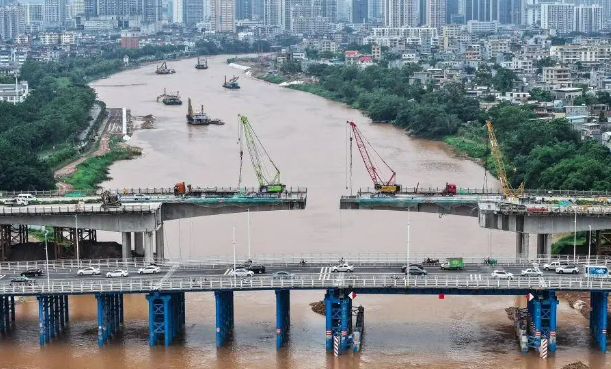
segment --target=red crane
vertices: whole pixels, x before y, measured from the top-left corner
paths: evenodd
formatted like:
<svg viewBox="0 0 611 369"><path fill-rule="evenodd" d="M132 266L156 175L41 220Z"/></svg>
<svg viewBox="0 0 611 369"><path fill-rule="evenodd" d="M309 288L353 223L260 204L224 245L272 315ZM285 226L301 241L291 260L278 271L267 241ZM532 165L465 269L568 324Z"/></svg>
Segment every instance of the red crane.
<svg viewBox="0 0 611 369"><path fill-rule="evenodd" d="M398 193L401 189L401 185L395 185L396 173L384 160L369 142L362 134L354 122L348 120L347 123L352 129L350 136L350 146L351 148L354 140L363 160L364 164L369 175L374 184L375 189L383 193ZM388 180L383 179L378 169L374 163L375 156L371 155L368 147L386 167L390 170L391 174Z"/></svg>

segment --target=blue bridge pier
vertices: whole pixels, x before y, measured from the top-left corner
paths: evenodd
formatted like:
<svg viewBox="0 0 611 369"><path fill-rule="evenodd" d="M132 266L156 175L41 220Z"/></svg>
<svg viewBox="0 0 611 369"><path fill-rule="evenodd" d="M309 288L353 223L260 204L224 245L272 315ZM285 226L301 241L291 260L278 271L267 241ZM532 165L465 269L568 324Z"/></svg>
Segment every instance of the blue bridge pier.
<svg viewBox="0 0 611 369"><path fill-rule="evenodd" d="M123 297L123 293L100 293L95 295L97 300L98 333L98 345L102 346L108 342L109 338L112 338L117 332L121 324L124 322Z"/></svg>
<svg viewBox="0 0 611 369"><path fill-rule="evenodd" d="M185 292L155 292L149 293L146 297L149 302L149 345L154 346L163 338L163 342L165 346L169 346L179 333L183 331L185 324Z"/></svg>
<svg viewBox="0 0 611 369"><path fill-rule="evenodd" d="M361 306L356 310L357 320L357 330L353 332L353 317L352 300L349 296L351 290L343 289L330 289L326 292L324 301L325 305L326 327L326 351L333 351L336 355L340 355L352 345L354 351L359 351L361 347L361 342L364 325L364 310Z"/></svg>
<svg viewBox="0 0 611 369"><path fill-rule="evenodd" d="M591 291L590 329L597 344L601 351L605 352L607 344L607 325L608 315L607 311L608 301L608 291Z"/></svg>
<svg viewBox="0 0 611 369"><path fill-rule="evenodd" d="M290 327L290 290L275 290L276 300L276 348L278 349L282 348L285 343L288 339L288 334Z"/></svg>
<svg viewBox="0 0 611 369"><path fill-rule="evenodd" d="M216 311L216 347L222 347L228 343L233 337L234 321L234 300L233 291L224 290L220 291L215 291Z"/></svg>
<svg viewBox="0 0 611 369"><path fill-rule="evenodd" d="M2 295L0 298L0 333L3 335L9 332L13 328L15 319L15 296Z"/></svg>
<svg viewBox="0 0 611 369"><path fill-rule="evenodd" d="M38 295L37 297L39 304L39 334L40 344L43 345L47 344L51 338L56 338L69 322L69 310L68 295ZM14 299L13 302L13 310L14 308Z"/></svg>

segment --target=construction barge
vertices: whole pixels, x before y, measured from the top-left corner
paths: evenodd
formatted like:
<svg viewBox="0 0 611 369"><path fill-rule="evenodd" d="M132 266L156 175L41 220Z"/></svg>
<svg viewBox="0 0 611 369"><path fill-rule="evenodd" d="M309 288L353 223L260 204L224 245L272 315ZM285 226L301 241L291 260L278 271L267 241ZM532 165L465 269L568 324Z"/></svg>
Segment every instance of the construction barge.
<svg viewBox="0 0 611 369"><path fill-rule="evenodd" d="M222 120L218 119L213 119L209 117L207 113L205 113L203 105L202 104L199 112L194 112L192 106L191 100L189 97L188 102L188 112L186 116L188 124L193 125L223 125L225 124Z"/></svg>
<svg viewBox="0 0 611 369"><path fill-rule="evenodd" d="M201 69L199 70L208 69L208 64L207 59L203 59L203 60L198 57L197 62L197 63L195 66L196 69Z"/></svg>
<svg viewBox="0 0 611 369"><path fill-rule="evenodd" d="M176 72L174 69L168 68L167 64L168 63L164 62L159 66L158 66L155 72L155 73L160 75L173 74Z"/></svg>
<svg viewBox="0 0 611 369"><path fill-rule="evenodd" d="M182 105L182 100L180 99L179 92L175 92L177 94L167 93L165 87L164 90L163 94L159 95L157 98L157 102L161 101L164 105Z"/></svg>
<svg viewBox="0 0 611 369"><path fill-rule="evenodd" d="M223 84L222 83L222 87L229 89L240 89L240 87L238 83L239 76L235 76L233 77L228 81L225 75L225 80Z"/></svg>

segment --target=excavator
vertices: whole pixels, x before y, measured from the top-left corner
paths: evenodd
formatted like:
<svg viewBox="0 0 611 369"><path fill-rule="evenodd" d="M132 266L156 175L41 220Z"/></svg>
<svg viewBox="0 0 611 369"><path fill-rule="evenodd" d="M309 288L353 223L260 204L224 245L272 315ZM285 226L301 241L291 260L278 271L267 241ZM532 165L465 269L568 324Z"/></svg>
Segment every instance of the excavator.
<svg viewBox="0 0 611 369"><path fill-rule="evenodd" d="M396 177L396 173L384 160L378 153L368 140L363 136L361 132L353 121L347 121L347 123L351 128L349 140L350 140L350 158L352 157L352 151L353 143L355 143L358 149L367 171L374 185L374 189L383 194L395 194L401 191L401 185L395 183ZM374 165L375 157L370 152L367 147L369 147L371 150L384 165L391 172L390 177L386 180L383 179L378 168ZM352 159L350 159L350 166L352 167Z"/></svg>
<svg viewBox="0 0 611 369"><path fill-rule="evenodd" d="M498 177L501 183L503 194L506 198L511 198L518 199L524 195L524 185L523 181L517 189L513 189L509 181L508 180L506 172L502 154L498 143L496 139L491 121L486 121L487 130L488 130L490 148L492 153L496 168Z"/></svg>
<svg viewBox="0 0 611 369"><path fill-rule="evenodd" d="M101 199L102 203L101 207L105 209L110 208L116 208L121 206L121 202L118 195L116 193L105 190L101 195Z"/></svg>
<svg viewBox="0 0 611 369"><path fill-rule="evenodd" d="M240 149L240 154L239 187L242 181L242 168L244 148L244 143L248 150L253 168L259 184L259 189L261 193L281 193L285 191L286 186L280 182L280 172L278 168L273 162L254 131L247 117L238 114L239 133L238 142Z"/></svg>

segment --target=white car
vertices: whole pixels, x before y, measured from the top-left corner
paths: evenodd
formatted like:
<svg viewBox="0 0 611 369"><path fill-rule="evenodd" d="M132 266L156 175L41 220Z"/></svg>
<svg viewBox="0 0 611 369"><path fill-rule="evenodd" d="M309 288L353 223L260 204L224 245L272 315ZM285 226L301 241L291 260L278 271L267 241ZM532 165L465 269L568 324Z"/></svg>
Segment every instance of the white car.
<svg viewBox="0 0 611 369"><path fill-rule="evenodd" d="M229 276L244 277L250 277L254 276L254 272L243 268L239 268L234 270L233 270L228 273Z"/></svg>
<svg viewBox="0 0 611 369"><path fill-rule="evenodd" d="M512 279L514 278L513 274L502 270L495 270L491 273L491 277L497 279Z"/></svg>
<svg viewBox="0 0 611 369"><path fill-rule="evenodd" d="M550 270L557 270L555 269L561 266L565 266L568 265L568 262L552 261L554 262L544 264L543 269L547 271Z"/></svg>
<svg viewBox="0 0 611 369"><path fill-rule="evenodd" d="M138 274L156 274L160 272L160 268L157 266L151 265L149 265L142 268L138 269Z"/></svg>
<svg viewBox="0 0 611 369"><path fill-rule="evenodd" d="M564 265L556 268L555 271L558 274L577 274L579 273L579 269L577 266L573 265Z"/></svg>
<svg viewBox="0 0 611 369"><path fill-rule="evenodd" d="M77 272L78 277L79 276L88 275L100 275L100 270L99 268L91 267L87 267L80 269Z"/></svg>
<svg viewBox="0 0 611 369"><path fill-rule="evenodd" d="M128 275L128 274L127 270L124 270L118 269L106 273L106 277L108 278L117 277L127 277Z"/></svg>
<svg viewBox="0 0 611 369"><path fill-rule="evenodd" d="M347 263L343 263L341 264L340 264L331 268L331 272L352 272L354 271L354 267L351 265Z"/></svg>
<svg viewBox="0 0 611 369"><path fill-rule="evenodd" d="M521 276L534 277L542 277L543 274L541 270L537 268L538 269L533 268L529 268L521 271Z"/></svg>

